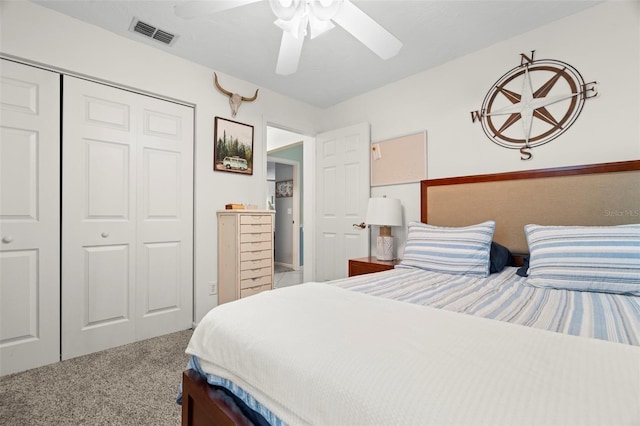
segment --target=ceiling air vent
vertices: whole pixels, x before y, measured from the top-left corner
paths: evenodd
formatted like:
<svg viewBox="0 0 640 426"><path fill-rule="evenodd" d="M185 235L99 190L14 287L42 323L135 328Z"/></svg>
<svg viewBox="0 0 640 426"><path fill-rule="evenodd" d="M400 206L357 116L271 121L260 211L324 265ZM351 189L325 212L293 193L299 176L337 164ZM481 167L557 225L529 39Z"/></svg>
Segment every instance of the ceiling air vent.
<svg viewBox="0 0 640 426"><path fill-rule="evenodd" d="M134 18L130 26L129 30L140 34L153 39L164 44L168 45L172 44L176 37L175 35L163 30L159 29L154 26Z"/></svg>

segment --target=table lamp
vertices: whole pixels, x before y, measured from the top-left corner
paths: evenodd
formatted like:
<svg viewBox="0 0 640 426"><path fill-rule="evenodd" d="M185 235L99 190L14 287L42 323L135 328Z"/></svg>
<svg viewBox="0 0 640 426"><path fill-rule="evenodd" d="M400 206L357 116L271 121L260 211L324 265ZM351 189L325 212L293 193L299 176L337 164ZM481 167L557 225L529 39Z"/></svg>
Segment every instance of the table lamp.
<svg viewBox="0 0 640 426"><path fill-rule="evenodd" d="M393 236L391 234L391 226L402 226L402 210L400 200L384 197L369 198L369 200L366 218L365 220L368 225L380 225L379 235L377 238L377 245L376 258L379 260L394 260L393 252L394 248Z"/></svg>

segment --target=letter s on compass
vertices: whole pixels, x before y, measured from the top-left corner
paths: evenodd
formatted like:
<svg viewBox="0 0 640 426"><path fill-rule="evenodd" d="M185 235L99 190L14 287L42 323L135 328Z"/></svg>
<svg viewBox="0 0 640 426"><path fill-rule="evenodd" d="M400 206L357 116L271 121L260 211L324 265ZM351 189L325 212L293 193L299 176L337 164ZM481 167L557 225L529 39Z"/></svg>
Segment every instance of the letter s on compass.
<svg viewBox="0 0 640 426"><path fill-rule="evenodd" d="M580 114L586 100L597 96L597 81L585 83L580 73L568 63L550 59L534 60L534 50L530 57L524 54L520 54L521 64L503 75L490 89L484 99L481 110L471 112L472 123L480 122L486 136L495 143L506 148L520 150L522 160L532 159L531 149L551 141L566 131L576 120Z"/></svg>

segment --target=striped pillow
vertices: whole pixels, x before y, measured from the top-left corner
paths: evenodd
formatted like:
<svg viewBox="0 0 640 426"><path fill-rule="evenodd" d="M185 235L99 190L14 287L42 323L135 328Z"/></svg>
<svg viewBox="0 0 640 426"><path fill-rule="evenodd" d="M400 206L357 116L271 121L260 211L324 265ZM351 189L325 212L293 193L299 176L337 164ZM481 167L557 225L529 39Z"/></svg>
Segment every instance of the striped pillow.
<svg viewBox="0 0 640 426"><path fill-rule="evenodd" d="M494 221L487 221L476 225L461 227L440 227L417 222L410 223L403 258L399 266L409 266L442 273L479 275L485 277L489 275L491 242L496 225Z"/></svg>
<svg viewBox="0 0 640 426"><path fill-rule="evenodd" d="M530 252L529 273L528 283L534 286L574 290L640 295L640 224L612 226L543 226L530 224L524 227Z"/></svg>

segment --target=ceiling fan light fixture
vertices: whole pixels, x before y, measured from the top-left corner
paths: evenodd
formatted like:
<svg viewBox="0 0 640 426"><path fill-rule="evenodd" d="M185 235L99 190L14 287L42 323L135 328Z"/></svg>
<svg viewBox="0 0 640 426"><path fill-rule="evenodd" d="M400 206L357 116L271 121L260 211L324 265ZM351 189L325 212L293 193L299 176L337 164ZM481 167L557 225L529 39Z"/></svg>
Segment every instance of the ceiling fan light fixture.
<svg viewBox="0 0 640 426"><path fill-rule="evenodd" d="M310 14L320 20L327 21L334 18L338 12L344 0L309 0L309 7L311 11Z"/></svg>
<svg viewBox="0 0 640 426"><path fill-rule="evenodd" d="M305 37L307 33L307 26L310 26L310 36L312 39L326 32L335 27L330 21L338 12L343 0L269 0L272 10L278 19L275 22L276 25L296 38L301 37Z"/></svg>
<svg viewBox="0 0 640 426"><path fill-rule="evenodd" d="M272 10L276 17L281 20L288 21L294 18L303 14L305 10L306 6L306 0L270 0L269 2Z"/></svg>

